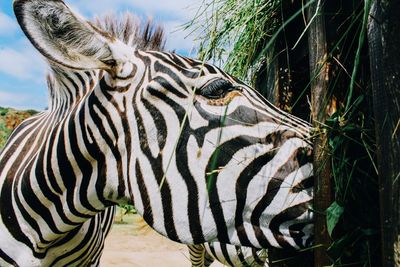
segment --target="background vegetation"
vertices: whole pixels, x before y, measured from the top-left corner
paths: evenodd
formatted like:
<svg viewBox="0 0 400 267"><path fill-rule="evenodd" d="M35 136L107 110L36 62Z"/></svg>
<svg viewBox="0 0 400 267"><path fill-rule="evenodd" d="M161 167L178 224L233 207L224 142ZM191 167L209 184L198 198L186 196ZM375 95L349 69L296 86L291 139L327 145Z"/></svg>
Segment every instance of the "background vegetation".
<svg viewBox="0 0 400 267"><path fill-rule="evenodd" d="M21 111L10 108L8 108L0 107L0 150L2 149L6 142L13 129L19 125L23 120L37 113L38 112L33 110Z"/></svg>

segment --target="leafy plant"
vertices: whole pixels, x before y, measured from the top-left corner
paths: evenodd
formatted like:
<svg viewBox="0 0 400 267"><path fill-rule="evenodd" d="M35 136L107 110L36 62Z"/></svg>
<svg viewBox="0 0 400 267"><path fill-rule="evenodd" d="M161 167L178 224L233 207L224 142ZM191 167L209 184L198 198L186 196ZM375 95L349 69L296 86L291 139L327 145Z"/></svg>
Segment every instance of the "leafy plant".
<svg viewBox="0 0 400 267"><path fill-rule="evenodd" d="M262 60L269 56L269 51L265 50L264 47L272 37L275 30L280 24L279 12L281 1L249 0L229 0L225 1L209 1L204 3L204 7L199 13L197 19L186 24L187 28L195 28L195 31L200 32L199 37L201 43L199 51L200 58L204 60L211 60L215 63L224 63L224 69L233 75L249 81L253 78Z"/></svg>
<svg viewBox="0 0 400 267"><path fill-rule="evenodd" d="M3 121L0 121L0 151L3 148L10 134L11 134L11 130L5 127L5 125Z"/></svg>
<svg viewBox="0 0 400 267"><path fill-rule="evenodd" d="M32 110L24 111L20 111L9 108L0 107L0 148L1 150L4 146L8 138L12 132L14 128L20 124L23 120L39 112Z"/></svg>
<svg viewBox="0 0 400 267"><path fill-rule="evenodd" d="M120 223L124 223L124 216L131 214L137 214L137 211L135 207L131 205L118 205L118 206L120 209Z"/></svg>

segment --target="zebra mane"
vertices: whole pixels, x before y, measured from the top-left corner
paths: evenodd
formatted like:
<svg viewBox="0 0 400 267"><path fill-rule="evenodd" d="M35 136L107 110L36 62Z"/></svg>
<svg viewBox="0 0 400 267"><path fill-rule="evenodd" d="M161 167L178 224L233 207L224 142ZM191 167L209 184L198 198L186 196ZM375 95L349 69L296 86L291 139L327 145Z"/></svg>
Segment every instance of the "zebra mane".
<svg viewBox="0 0 400 267"><path fill-rule="evenodd" d="M118 39L129 45L141 50L154 50L161 51L165 49L165 37L163 28L159 25L155 24L149 19L145 22L144 22L132 13L126 12L122 16L118 16L112 13L100 18L96 16L94 25L109 34L113 37Z"/></svg>

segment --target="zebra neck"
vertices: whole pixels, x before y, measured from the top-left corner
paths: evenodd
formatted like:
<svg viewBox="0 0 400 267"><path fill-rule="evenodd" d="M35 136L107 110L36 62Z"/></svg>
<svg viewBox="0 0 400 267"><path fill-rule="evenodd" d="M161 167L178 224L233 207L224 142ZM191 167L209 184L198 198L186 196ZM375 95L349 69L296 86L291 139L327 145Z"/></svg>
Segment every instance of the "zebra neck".
<svg viewBox="0 0 400 267"><path fill-rule="evenodd" d="M98 179L101 175L97 167L102 164L91 158L77 148L81 148L84 141L77 139L82 129L76 123L75 111L63 115L63 112L48 110L24 122L14 133L0 156L0 215L0 241L0 251L6 249L4 246L26 247L28 252L32 251L36 257L40 258L46 254L47 249L60 240L68 237L70 233L80 228L83 224L105 208L106 204L97 198L96 191L103 182Z"/></svg>
<svg viewBox="0 0 400 267"><path fill-rule="evenodd" d="M93 88L97 82L99 75L103 74L99 71L84 71L70 70L63 68L52 66L52 75L48 75L47 79L48 83L49 95L49 110L61 109L68 110L73 107L83 99Z"/></svg>

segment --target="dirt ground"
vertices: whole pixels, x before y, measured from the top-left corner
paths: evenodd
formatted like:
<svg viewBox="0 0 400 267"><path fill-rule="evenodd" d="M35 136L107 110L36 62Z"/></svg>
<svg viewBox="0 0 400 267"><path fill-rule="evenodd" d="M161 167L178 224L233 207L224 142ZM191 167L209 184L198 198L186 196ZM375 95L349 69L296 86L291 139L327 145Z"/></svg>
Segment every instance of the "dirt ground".
<svg viewBox="0 0 400 267"><path fill-rule="evenodd" d="M106 241L101 263L102 267L116 266L121 267L191 267L188 255L187 246L173 242L155 232L145 224L139 216L133 215L126 219L124 215L125 224L114 224L114 225ZM211 267L221 267L224 265L214 262Z"/></svg>

